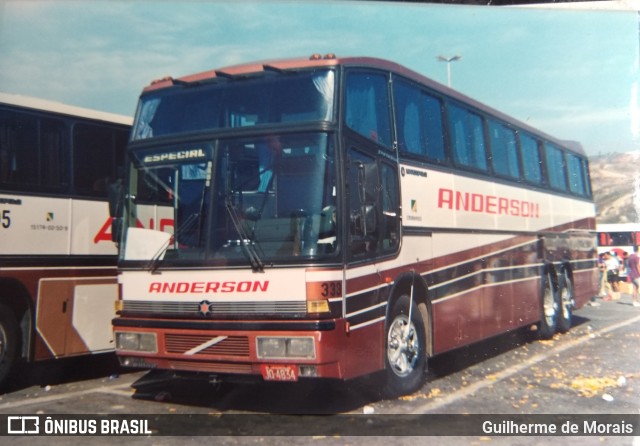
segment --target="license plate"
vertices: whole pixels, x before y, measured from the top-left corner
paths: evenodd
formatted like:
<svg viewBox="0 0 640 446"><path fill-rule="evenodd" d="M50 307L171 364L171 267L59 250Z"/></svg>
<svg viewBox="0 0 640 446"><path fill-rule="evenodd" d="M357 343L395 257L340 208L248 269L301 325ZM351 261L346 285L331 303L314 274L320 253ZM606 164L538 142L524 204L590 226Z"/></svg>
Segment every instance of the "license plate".
<svg viewBox="0 0 640 446"><path fill-rule="evenodd" d="M297 366L293 365L261 365L261 369L262 375L264 380L269 381L298 381L298 370Z"/></svg>

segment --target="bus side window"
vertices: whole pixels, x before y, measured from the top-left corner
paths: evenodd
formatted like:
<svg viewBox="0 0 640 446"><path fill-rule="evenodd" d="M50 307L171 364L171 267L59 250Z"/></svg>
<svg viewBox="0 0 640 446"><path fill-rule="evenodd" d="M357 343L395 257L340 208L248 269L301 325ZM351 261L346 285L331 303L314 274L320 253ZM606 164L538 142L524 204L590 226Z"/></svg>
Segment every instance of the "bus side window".
<svg viewBox="0 0 640 446"><path fill-rule="evenodd" d="M491 146L491 160L494 172L498 175L516 180L520 178L520 173L515 133L512 129L501 123L492 119L489 122L489 131Z"/></svg>
<svg viewBox="0 0 640 446"><path fill-rule="evenodd" d="M377 166L374 159L355 150L351 150L349 156L348 182L349 188L349 215L350 221L349 238L350 252L353 257L359 257L377 251L379 237L376 216L376 190L379 183Z"/></svg>
<svg viewBox="0 0 640 446"><path fill-rule="evenodd" d="M116 152L114 131L94 125L82 123L74 125L73 134L73 146L74 186L75 192L83 195L99 197L107 197L107 185L116 177Z"/></svg>
<svg viewBox="0 0 640 446"><path fill-rule="evenodd" d="M346 93L346 122L348 127L365 137L391 149L391 125L389 109L388 84L387 77L381 74L365 73L349 73L347 78Z"/></svg>
<svg viewBox="0 0 640 446"><path fill-rule="evenodd" d="M543 184L542 168L541 170L542 164L537 140L526 134L520 132L520 146L525 180L534 184Z"/></svg>
<svg viewBox="0 0 640 446"><path fill-rule="evenodd" d="M382 195L381 199L382 207L382 217L380 225L381 242L383 251L395 251L399 245L400 234L399 233L400 227L399 208L400 210L399 199L399 192L397 174L397 169L383 162L380 169L381 179L381 188Z"/></svg>
<svg viewBox="0 0 640 446"><path fill-rule="evenodd" d="M3 178L9 184L22 189L31 186L35 186L39 184L38 175L39 168L38 127L37 119L24 114L24 117L20 116L13 119L0 119L3 123L2 159L0 161L4 164L1 168L3 173Z"/></svg>
<svg viewBox="0 0 640 446"><path fill-rule="evenodd" d="M65 128L63 123L57 120L45 119L41 119L41 139L40 143L42 160L41 164L41 182L44 187L59 188L67 184L66 177L63 166L66 166L65 145Z"/></svg>
<svg viewBox="0 0 640 446"><path fill-rule="evenodd" d="M453 156L455 163L461 166L468 167L476 170L487 171L487 157L485 147L483 124L482 118L478 115L466 109L456 105L451 104L449 107L449 113L450 129L452 138Z"/></svg>
<svg viewBox="0 0 640 446"><path fill-rule="evenodd" d="M560 148L553 144L545 142L544 144L545 156L549 185L554 189L562 191L567 191L567 181L565 169L566 165L563 152Z"/></svg>
<svg viewBox="0 0 640 446"><path fill-rule="evenodd" d="M586 185L585 187L586 182L584 176L584 172L583 168L582 159L576 155L572 154L567 154L567 160L569 172L569 187L571 192L582 197L587 195Z"/></svg>
<svg viewBox="0 0 640 446"><path fill-rule="evenodd" d="M34 117L26 114L14 113L12 118L7 114L0 112L0 184L19 189L30 189L40 186L50 191L60 191L66 184L67 175L65 171L66 161L66 138L64 121Z"/></svg>
<svg viewBox="0 0 640 446"><path fill-rule="evenodd" d="M401 153L409 155L417 156L441 163L445 161L444 141L444 135L442 123L442 105L439 99L424 92L419 88L401 80L396 80L394 84L394 99L397 130L398 146Z"/></svg>

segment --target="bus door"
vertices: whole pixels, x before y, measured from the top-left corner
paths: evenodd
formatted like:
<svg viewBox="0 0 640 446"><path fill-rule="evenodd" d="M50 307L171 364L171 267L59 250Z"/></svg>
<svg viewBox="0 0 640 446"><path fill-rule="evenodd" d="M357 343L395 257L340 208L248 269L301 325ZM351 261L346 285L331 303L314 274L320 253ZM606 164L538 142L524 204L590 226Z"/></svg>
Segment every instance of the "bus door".
<svg viewBox="0 0 640 446"><path fill-rule="evenodd" d="M344 312L351 331L355 333L360 330L368 336L383 336L386 307L390 285L389 274L384 271L383 261L388 259L399 250L400 242L400 226L399 189L397 165L390 160L359 149L353 144L347 155L347 205L348 233L346 285ZM381 352L376 343L368 342L371 349L366 355L379 355L382 362Z"/></svg>
<svg viewBox="0 0 640 446"><path fill-rule="evenodd" d="M345 295L343 311L353 340L363 355L368 355L367 364L380 368L384 365L383 351L373 339L384 340L386 305L390 288L390 273L385 270L384 262L398 252L400 244L400 209L397 154L393 149L392 122L390 110L390 78L388 73L355 68L346 71L344 111L346 190L344 205L347 240L346 248Z"/></svg>

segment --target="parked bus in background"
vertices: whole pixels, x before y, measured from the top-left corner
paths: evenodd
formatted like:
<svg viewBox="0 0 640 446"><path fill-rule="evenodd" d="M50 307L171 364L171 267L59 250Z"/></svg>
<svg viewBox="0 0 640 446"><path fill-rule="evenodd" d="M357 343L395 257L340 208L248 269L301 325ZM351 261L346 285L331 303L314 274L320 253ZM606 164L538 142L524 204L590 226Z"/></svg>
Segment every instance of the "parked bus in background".
<svg viewBox="0 0 640 446"><path fill-rule="evenodd" d="M640 224L634 223L625 223L623 224L597 224L596 226L598 249L598 254L614 251L621 260L623 257L623 253L632 254L634 245L640 245Z"/></svg>
<svg viewBox="0 0 640 446"><path fill-rule="evenodd" d="M370 58L313 57L307 59L245 64L174 79L169 77L150 84L141 95L130 143L125 204L119 266L120 300L114 326L117 353L124 366L155 368L214 379L240 375L294 381L303 378L349 379L383 370L389 396L412 392L422 386L429 357L535 323L544 338L570 329L572 313L598 292L594 213L587 158L577 144L560 141L393 62Z"/></svg>
<svg viewBox="0 0 640 446"><path fill-rule="evenodd" d="M113 303L117 298L116 264L117 260L117 246L112 240L107 197L108 189L115 187L118 170L123 171L125 148L133 119L37 99L2 93L0 97L0 381L5 380L16 362L59 358L90 353L113 351L111 320L114 315Z"/></svg>

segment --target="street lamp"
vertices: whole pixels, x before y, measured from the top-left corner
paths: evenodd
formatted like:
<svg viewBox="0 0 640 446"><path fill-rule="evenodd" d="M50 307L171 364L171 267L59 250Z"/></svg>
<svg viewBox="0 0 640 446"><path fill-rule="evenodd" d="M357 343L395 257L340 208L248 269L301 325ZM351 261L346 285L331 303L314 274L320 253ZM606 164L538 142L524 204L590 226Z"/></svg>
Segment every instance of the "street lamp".
<svg viewBox="0 0 640 446"><path fill-rule="evenodd" d="M457 61L461 59L462 57L458 55L453 56L451 57L447 57L440 55L438 57L437 55L437 60L443 62L447 63L447 75L448 85L451 89L451 62Z"/></svg>

